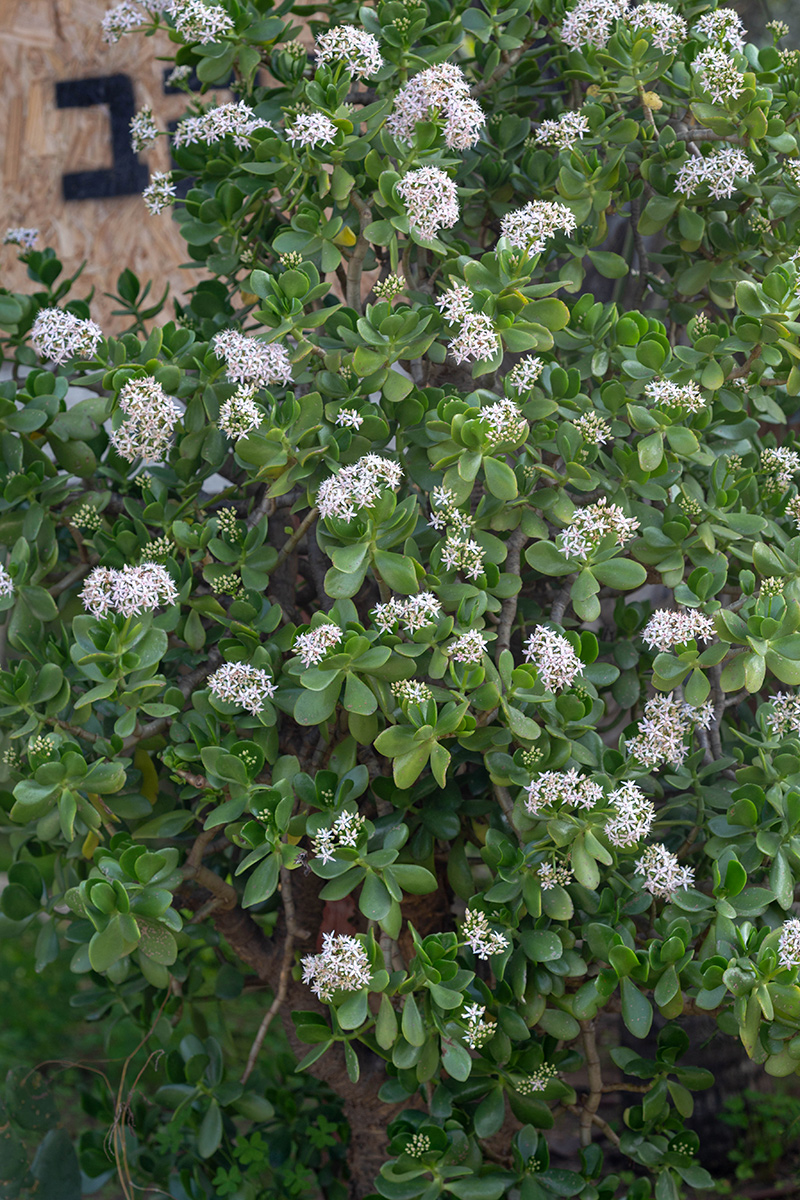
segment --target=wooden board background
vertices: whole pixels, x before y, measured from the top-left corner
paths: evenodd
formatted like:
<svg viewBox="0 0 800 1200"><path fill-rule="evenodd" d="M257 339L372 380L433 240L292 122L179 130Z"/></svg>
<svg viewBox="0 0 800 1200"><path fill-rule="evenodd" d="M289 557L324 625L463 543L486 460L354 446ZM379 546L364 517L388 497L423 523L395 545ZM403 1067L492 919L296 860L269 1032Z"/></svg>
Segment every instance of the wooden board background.
<svg viewBox="0 0 800 1200"><path fill-rule="evenodd" d="M7 226L35 226L41 231L38 246L52 245L69 275L87 258L87 266L74 294L84 297L93 285L92 315L109 333L121 328L120 319L110 316L115 305L102 293L113 290L117 275L129 265L143 281L153 278L151 293L158 296L167 280L176 294L204 275L196 269L182 270L180 264L186 260L185 248L169 211L150 217L140 195L65 201L62 196L62 174L111 166L109 114L106 106L57 109L55 83L123 72L132 79L136 110L149 102L161 129L184 112L186 96L163 94L164 64L155 55L168 53L170 44L165 35L149 38L137 33L127 34L115 46L103 42L100 21L114 0L0 0L0 240ZM12 246L0 247L0 286L24 289L28 280ZM140 158L153 171L170 167L165 138ZM172 306L169 300L162 319L171 319ZM229 93L214 93L229 100Z"/></svg>

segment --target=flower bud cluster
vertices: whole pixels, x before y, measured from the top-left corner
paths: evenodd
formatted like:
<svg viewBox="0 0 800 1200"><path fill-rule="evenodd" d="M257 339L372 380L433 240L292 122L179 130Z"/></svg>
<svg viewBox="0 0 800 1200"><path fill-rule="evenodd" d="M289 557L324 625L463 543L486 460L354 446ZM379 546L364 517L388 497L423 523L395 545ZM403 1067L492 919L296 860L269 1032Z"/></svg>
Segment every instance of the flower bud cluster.
<svg viewBox="0 0 800 1200"><path fill-rule="evenodd" d="M767 485L769 490L778 491L783 491L790 487L794 477L800 470L800 454L796 451L783 446L775 448L769 448L762 451L760 457L760 469L768 475Z"/></svg>
<svg viewBox="0 0 800 1200"><path fill-rule="evenodd" d="M424 682L412 679L395 681L390 684L390 689L396 700L400 703L412 703L423 704L432 699L432 692L430 686Z"/></svg>
<svg viewBox="0 0 800 1200"><path fill-rule="evenodd" d="M254 398L256 389L253 384L241 383L234 394L221 405L218 420L219 427L230 439L237 439L244 436L259 426L265 416Z"/></svg>
<svg viewBox="0 0 800 1200"><path fill-rule="evenodd" d="M309 667L317 664L327 655L328 651L341 642L344 633L339 627L330 623L325 623L296 637L293 647L294 651L301 659L304 666Z"/></svg>
<svg viewBox="0 0 800 1200"><path fill-rule="evenodd" d="M689 158L680 168L675 178L675 190L688 196L693 195L701 186L708 186L710 194L715 199L731 197L736 190L738 179L750 179L755 172L755 166L743 151L735 147L727 147L709 152L705 157Z"/></svg>
<svg viewBox="0 0 800 1200"><path fill-rule="evenodd" d="M257 338L247 336L235 330L229 329L216 334L213 339L214 352L225 361L227 377L233 382L250 383L257 389L266 388L271 385L291 383L292 378L292 365L285 347L275 342L267 343Z"/></svg>
<svg viewBox="0 0 800 1200"><path fill-rule="evenodd" d="M402 599L395 597L384 603L378 604L373 611L373 618L381 633L393 631L395 626L402 622L406 631L412 633L430 624L434 624L441 615L441 604L431 592L425 592Z"/></svg>
<svg viewBox="0 0 800 1200"><path fill-rule="evenodd" d="M354 992L370 986L371 974L368 958L365 949L357 937L327 932L323 934L323 948L320 954L306 956L302 959L303 981L321 1001L329 1001L336 991Z"/></svg>
<svg viewBox="0 0 800 1200"><path fill-rule="evenodd" d="M172 605L178 602L178 589L164 566L149 562L145 562L137 566L126 566L119 570L105 567L95 567L87 578L80 595L86 610L96 617L103 617L112 611L126 617L154 610L161 605Z"/></svg>
<svg viewBox="0 0 800 1200"><path fill-rule="evenodd" d="M387 128L392 135L407 142L412 140L417 122L429 120L430 116L443 118L446 145L451 149L465 150L476 144L485 121L485 116L479 104L471 98L469 85L461 69L453 63L444 62L435 65L420 72L401 88L396 97L394 110L387 122Z"/></svg>
<svg viewBox="0 0 800 1200"><path fill-rule="evenodd" d="M538 867L537 874L542 891L550 890L556 886L565 886L574 881L572 871L564 864L545 862Z"/></svg>
<svg viewBox="0 0 800 1200"><path fill-rule="evenodd" d="M122 424L110 433L110 440L119 455L131 462L140 457L146 462L162 461L169 449L174 428L180 418L180 409L166 394L160 384L152 376L129 380L124 386L118 397L119 408L126 417Z"/></svg>
<svg viewBox="0 0 800 1200"><path fill-rule="evenodd" d="M486 429L486 439L492 447L504 442L519 443L527 437L529 427L527 421L513 400L505 398L480 410L480 418Z"/></svg>
<svg viewBox="0 0 800 1200"><path fill-rule="evenodd" d="M34 248L39 232L37 228L27 227L11 227L7 229L3 239L3 244L18 245L23 251L29 251Z"/></svg>
<svg viewBox="0 0 800 1200"><path fill-rule="evenodd" d="M567 528L559 534L557 540L562 551L567 557L584 558L596 550L603 540L613 536L616 545L622 547L635 536L640 524L635 517L626 517L621 507L609 503L605 497L593 504L576 509Z"/></svg>
<svg viewBox="0 0 800 1200"><path fill-rule="evenodd" d="M682 765L689 750L683 741L696 726L707 730L713 715L713 706L710 702L700 707L694 707L674 699L669 695L657 695L647 701L642 719L638 723L638 733L627 742L627 753L649 771L665 763L675 766Z"/></svg>
<svg viewBox="0 0 800 1200"><path fill-rule="evenodd" d="M255 715L262 711L265 700L270 699L275 695L276 687L269 673L262 669L240 662L228 662L219 667L208 679L209 688L215 696L222 701L237 704Z"/></svg>
<svg viewBox="0 0 800 1200"><path fill-rule="evenodd" d="M76 357L89 358L94 354L103 336L101 328L94 321L79 318L67 311L56 308L47 308L39 311L31 330L31 344L40 358L62 364Z"/></svg>
<svg viewBox="0 0 800 1200"><path fill-rule="evenodd" d="M564 637L546 626L538 625L525 642L525 660L533 663L537 670L539 680L547 691L551 691L570 686L577 675L582 672L583 664L569 641Z"/></svg>
<svg viewBox="0 0 800 1200"><path fill-rule="evenodd" d="M575 418L574 423L584 441L590 445L602 446L607 441L611 439L611 430L607 421L596 413L592 411Z"/></svg>
<svg viewBox="0 0 800 1200"><path fill-rule="evenodd" d="M355 848L360 834L365 824L365 818L356 813L345 810L335 818L331 827L319 831L314 835L312 843L314 855L320 857L324 865L333 860L337 850L344 847Z"/></svg>
<svg viewBox="0 0 800 1200"><path fill-rule="evenodd" d="M670 901L678 889L694 886L694 869L688 866L681 866L675 854L662 844L656 843L646 846L641 857L636 861L635 868L637 873L643 876L643 888L654 896Z"/></svg>
<svg viewBox="0 0 800 1200"><path fill-rule="evenodd" d="M784 692L780 692L768 698L772 706L772 710L767 719L768 727L773 736L783 737L789 734L800 736L800 695Z"/></svg>
<svg viewBox="0 0 800 1200"><path fill-rule="evenodd" d="M526 1077L514 1083L514 1088L520 1095L528 1095L545 1090L549 1082L558 1075L557 1069L553 1064L544 1063Z"/></svg>
<svg viewBox="0 0 800 1200"><path fill-rule="evenodd" d="M131 147L135 154L146 151L156 143L160 132L155 122L151 106L147 105L140 110L130 121Z"/></svg>
<svg viewBox="0 0 800 1200"><path fill-rule="evenodd" d="M590 809L602 802L604 794L601 786L578 772L574 767L567 772L551 771L544 772L534 779L525 788L527 795L524 806L529 814L537 816L545 809L553 810L561 807Z"/></svg>
<svg viewBox="0 0 800 1200"><path fill-rule="evenodd" d="M380 498L385 487L396 491L402 480L403 475L401 467L393 461L374 454L367 454L352 464L342 467L340 471L323 482L317 491L317 504L322 518L338 518L349 524L354 518L358 510L372 507Z"/></svg>
<svg viewBox="0 0 800 1200"><path fill-rule="evenodd" d="M627 780L609 795L609 800L612 806L612 814L605 827L605 833L611 843L620 848L626 848L637 845L640 840L648 835L655 819L655 809L653 803L644 795L636 784Z"/></svg>
<svg viewBox="0 0 800 1200"><path fill-rule="evenodd" d="M695 609L666 610L662 609L653 613L642 633L642 639L650 650L656 649L663 652L693 640L707 641L714 637L715 631L713 619Z"/></svg>
<svg viewBox="0 0 800 1200"><path fill-rule="evenodd" d="M454 661L463 664L481 664L485 651L486 645L483 635L477 630L470 630L457 637L451 644L447 652Z"/></svg>
<svg viewBox="0 0 800 1200"><path fill-rule="evenodd" d="M535 132L534 137L536 144L546 146L554 146L561 150L571 150L576 142L582 140L590 131L588 118L580 112L568 111L560 114L558 118L553 120L545 120L541 122Z"/></svg>
<svg viewBox="0 0 800 1200"><path fill-rule="evenodd" d="M535 200L528 203L521 208L509 212L501 219L501 234L514 248L525 252L526 257L532 257L544 250L547 240L553 238L558 232L569 233L574 231L577 223L573 212L565 205L556 201Z"/></svg>
<svg viewBox="0 0 800 1200"><path fill-rule="evenodd" d="M693 381L679 384L670 379L663 378L649 381L645 388L645 396L658 407L667 409L674 408L683 408L692 414L698 413L707 407L705 399L702 394L698 385Z"/></svg>
<svg viewBox="0 0 800 1200"><path fill-rule="evenodd" d="M151 215L157 215L166 208L170 206L176 197L177 191L170 172L154 172L149 184L142 193L145 204Z"/></svg>
<svg viewBox="0 0 800 1200"><path fill-rule="evenodd" d="M477 1004L465 1005L461 1015L467 1022L467 1029L464 1035L465 1040L471 1049L478 1049L486 1043L494 1034L496 1030L496 1023L492 1020L484 1022L483 1017L486 1011L485 1007Z"/></svg>
<svg viewBox="0 0 800 1200"><path fill-rule="evenodd" d="M316 112L311 113L300 113L296 118L292 126L286 130L287 140L293 145L304 147L326 145L333 142L338 131L337 127L326 115Z"/></svg>
<svg viewBox="0 0 800 1200"><path fill-rule="evenodd" d="M251 135L258 129L271 129L270 123L256 116L253 110L242 100L237 103L227 103L210 109L200 115L187 117L180 121L173 136L174 145L179 148L197 143L211 145L220 142L227 136L231 136L238 149L245 150L249 148Z"/></svg>
<svg viewBox="0 0 800 1200"><path fill-rule="evenodd" d="M407 172L396 185L397 192L405 204L410 228L424 241L434 240L441 228L451 228L459 219L459 209L456 183L439 167L424 167Z"/></svg>
<svg viewBox="0 0 800 1200"><path fill-rule="evenodd" d="M491 930L485 913L479 910L467 910L461 932L465 942L479 959L483 960L504 952L509 946L508 938L503 934Z"/></svg>
<svg viewBox="0 0 800 1200"><path fill-rule="evenodd" d="M371 78L384 66L377 38L365 30L351 26L335 26L317 37L315 51L318 63L322 65L331 62L343 62L351 74L364 78Z"/></svg>

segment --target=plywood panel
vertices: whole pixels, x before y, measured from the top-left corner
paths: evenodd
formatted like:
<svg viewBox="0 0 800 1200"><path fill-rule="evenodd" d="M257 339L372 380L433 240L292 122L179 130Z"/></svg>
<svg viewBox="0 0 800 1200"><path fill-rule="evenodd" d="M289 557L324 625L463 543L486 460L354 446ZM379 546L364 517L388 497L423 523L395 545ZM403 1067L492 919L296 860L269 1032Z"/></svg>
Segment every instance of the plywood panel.
<svg viewBox="0 0 800 1200"><path fill-rule="evenodd" d="M56 108L56 82L121 73L132 79L136 109L150 103L161 128L182 114L185 97L163 94L164 63L156 60L156 54L168 54L171 45L166 37L148 38L132 33L111 47L102 40L101 20L111 1L99 0L0 0L0 169L0 237L7 226L36 226L41 232L39 245L52 245L70 275L87 258L80 295L94 287L93 316L109 331L120 328L119 320L109 316L114 305L102 294L112 290L121 268L129 264L143 280L154 278L154 291L160 292L166 279L178 295L202 273L179 269L188 255L168 212L156 217L149 216L139 194L101 199L63 200L62 174L111 166L112 161L108 107ZM26 274L11 246L0 249L0 283L6 287L25 287ZM141 158L151 171L169 169L168 152L164 141Z"/></svg>

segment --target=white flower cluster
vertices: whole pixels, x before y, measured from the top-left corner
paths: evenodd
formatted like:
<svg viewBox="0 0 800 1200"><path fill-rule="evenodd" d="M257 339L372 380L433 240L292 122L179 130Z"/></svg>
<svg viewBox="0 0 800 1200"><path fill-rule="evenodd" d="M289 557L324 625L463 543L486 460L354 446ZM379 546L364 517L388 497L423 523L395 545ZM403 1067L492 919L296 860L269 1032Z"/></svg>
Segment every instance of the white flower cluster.
<svg viewBox="0 0 800 1200"><path fill-rule="evenodd" d="M176 65L170 72L164 83L169 87L174 87L190 78L192 73L192 67L187 63L182 65Z"/></svg>
<svg viewBox="0 0 800 1200"><path fill-rule="evenodd" d="M570 233L576 229L576 220L572 211L565 205L556 201L535 200L528 203L521 208L509 212L501 219L501 236L505 237L513 248L524 251L527 257L533 257L544 249L547 241L559 232Z"/></svg>
<svg viewBox="0 0 800 1200"><path fill-rule="evenodd" d="M306 667L315 665L321 661L334 646L339 644L343 637L343 631L337 626L330 623L326 623L297 636L293 645L293 649Z"/></svg>
<svg viewBox="0 0 800 1200"><path fill-rule="evenodd" d="M113 44L120 40L122 35L139 28L147 18L148 14L140 5L129 0L123 0L120 4L106 12L101 23L103 39L106 43Z"/></svg>
<svg viewBox="0 0 800 1200"><path fill-rule="evenodd" d="M267 343L232 330L224 330L214 336L212 343L216 354L225 360L227 377L234 382L251 383L258 389L277 384L289 384L292 379L292 365L286 348L278 343Z"/></svg>
<svg viewBox="0 0 800 1200"><path fill-rule="evenodd" d="M395 462L375 454L367 454L352 464L342 467L340 471L323 482L317 491L317 504L322 518L334 517L349 523L355 517L357 510L373 506L379 499L384 487L396 491L402 480L403 475L401 467Z"/></svg>
<svg viewBox="0 0 800 1200"><path fill-rule="evenodd" d="M509 944L508 939L505 935L491 930L485 913L479 910L467 910L461 932L465 942L479 959L484 960L492 956L502 953L507 949Z"/></svg>
<svg viewBox="0 0 800 1200"><path fill-rule="evenodd" d="M151 377L128 380L119 395L119 408L126 415L123 423L110 433L110 441L119 455L131 462L140 457L146 462L162 461L168 451L174 428L180 417L180 410L166 394L160 384Z"/></svg>
<svg viewBox="0 0 800 1200"><path fill-rule="evenodd" d="M356 430L360 429L364 419L355 409L343 408L336 414L335 423L338 427L351 428Z"/></svg>
<svg viewBox="0 0 800 1200"><path fill-rule="evenodd" d="M609 795L609 799L613 807L613 812L605 827L605 833L611 843L620 848L627 848L635 845L650 832L655 816L655 809L653 804L641 791L635 783L627 781Z"/></svg>
<svg viewBox="0 0 800 1200"><path fill-rule="evenodd" d="M387 602L378 604L373 611L373 618L381 633L392 631L398 623L403 622L406 631L413 633L427 625L436 623L441 615L441 604L431 592L425 592L402 599L394 597Z"/></svg>
<svg viewBox="0 0 800 1200"><path fill-rule="evenodd" d="M677 766L682 764L688 752L684 740L694 727L708 728L713 714L713 706L710 702L698 708L676 700L668 695L657 695L647 701L642 719L638 722L638 733L627 742L627 753L649 771L665 763Z"/></svg>
<svg viewBox="0 0 800 1200"><path fill-rule="evenodd" d="M208 678L208 684L211 691L221 701L238 704L243 708L255 715L262 711L265 700L270 699L275 695L276 687L268 672L241 662L227 662L220 667Z"/></svg>
<svg viewBox="0 0 800 1200"><path fill-rule="evenodd" d="M287 139L293 145L297 144L302 147L332 144L338 131L336 125L323 113L314 112L312 113L300 113L296 118L292 126L286 130Z"/></svg>
<svg viewBox="0 0 800 1200"><path fill-rule="evenodd" d="M628 9L628 0L579 0L573 9L567 13L560 32L562 41L571 48L576 49L589 45L601 48L605 46L611 34L614 21L625 17Z"/></svg>
<svg viewBox="0 0 800 1200"><path fill-rule="evenodd" d="M738 178L749 179L755 172L755 166L741 150L733 146L711 151L706 157L689 158L680 168L675 179L675 190L686 195L692 195L702 186L707 185L711 196L716 199L732 196L736 189L736 182Z"/></svg>
<svg viewBox="0 0 800 1200"><path fill-rule="evenodd" d="M231 135L237 148L244 151L250 147L249 137L259 128L271 128L269 122L256 116L252 109L242 100L237 103L227 103L210 109L200 115L186 117L179 122L173 137L174 145L178 148L196 143L211 145Z"/></svg>
<svg viewBox="0 0 800 1200"><path fill-rule="evenodd" d="M732 9L723 7L706 13L692 26L692 35L703 37L733 51L740 52L744 49L744 39L746 31L737 13Z"/></svg>
<svg viewBox="0 0 800 1200"><path fill-rule="evenodd" d="M440 309L445 320L450 324L457 324L474 311L472 306L473 294L467 285L457 281L437 299L436 306Z"/></svg>
<svg viewBox="0 0 800 1200"><path fill-rule="evenodd" d="M205 45L216 41L218 38L234 31L234 22L223 7L206 3L202 0L172 0L167 10L173 18L177 30L188 43Z"/></svg>
<svg viewBox="0 0 800 1200"><path fill-rule="evenodd" d="M413 1158L420 1158L431 1149L431 1144L430 1139L427 1135L420 1133L415 1133L410 1139L405 1148L404 1152Z"/></svg>
<svg viewBox="0 0 800 1200"><path fill-rule="evenodd" d="M0 563L0 597L4 598L13 594L15 590L13 581L10 575L4 566Z"/></svg>
<svg viewBox="0 0 800 1200"><path fill-rule="evenodd" d="M667 610L662 608L653 613L642 633L642 638L650 650L656 649L662 652L686 643L694 639L708 641L715 635L714 619L694 609Z"/></svg>
<svg viewBox="0 0 800 1200"><path fill-rule="evenodd" d="M489 360L495 356L501 347L492 317L483 313L470 312L465 315L458 332L449 345L450 352L456 364Z"/></svg>
<svg viewBox="0 0 800 1200"><path fill-rule="evenodd" d="M687 39L687 24L671 5L657 0L645 0L646 1L633 9L628 16L628 24L634 31L651 35L652 44L666 54L677 49Z"/></svg>
<svg viewBox="0 0 800 1200"><path fill-rule="evenodd" d="M239 439L260 426L264 414L255 401L255 387L251 384L241 383L234 394L221 405L218 420L219 427L230 439Z"/></svg>
<svg viewBox="0 0 800 1200"><path fill-rule="evenodd" d="M81 319L69 312L56 308L40 309L32 327L30 337L34 349L41 358L62 364L76 357L89 358L94 354L103 336L102 330L96 323L88 319Z"/></svg>
<svg viewBox="0 0 800 1200"><path fill-rule="evenodd" d="M505 398L481 409L479 416L486 429L487 442L493 447L503 442L510 442L518 444L528 436L528 423L513 400Z"/></svg>
<svg viewBox="0 0 800 1200"><path fill-rule="evenodd" d="M779 962L782 967L789 968L795 968L800 967L800 919L794 917L786 920L782 925L779 943Z"/></svg>
<svg viewBox="0 0 800 1200"><path fill-rule="evenodd" d="M172 605L178 601L178 592L176 586L165 567L151 562L145 562L136 567L126 566L119 570L102 567L95 567L87 578L80 596L86 609L96 617L102 617L113 611L125 617L129 617L147 611L153 611L160 605Z"/></svg>
<svg viewBox="0 0 800 1200"><path fill-rule="evenodd" d="M369 986L371 975L367 954L358 938L346 935L329 932L323 934L323 948L320 954L305 956L302 960L304 982L320 1000L329 1001L336 991L358 991Z"/></svg>
<svg viewBox="0 0 800 1200"><path fill-rule="evenodd" d="M680 866L677 856L661 843L646 845L641 857L635 863L636 872L644 877L643 886L651 895L669 901L678 889L694 886L694 869L688 866Z"/></svg>
<svg viewBox="0 0 800 1200"><path fill-rule="evenodd" d="M333 860L337 850L343 847L356 848L359 835L365 824L365 818L360 815L345 810L335 818L330 828L321 830L314 835L312 843L314 855L320 857L324 865Z"/></svg>
<svg viewBox="0 0 800 1200"><path fill-rule="evenodd" d="M446 487L435 487L431 493L431 502L438 510L432 513L429 525L437 531L445 531L446 537L442 553L442 561L447 570L462 570L468 578L477 579L484 571L484 551L478 542L468 536L473 524L471 517L461 512L454 503L454 494Z"/></svg>
<svg viewBox="0 0 800 1200"><path fill-rule="evenodd" d="M395 187L405 206L410 228L424 241L434 240L441 228L451 228L459 219L459 210L456 183L439 167L424 167L406 173Z"/></svg>
<svg viewBox="0 0 800 1200"><path fill-rule="evenodd" d="M545 366L544 361L535 356L526 356L517 363L506 377L505 382L506 386L518 392L530 392L539 379Z"/></svg>
<svg viewBox="0 0 800 1200"><path fill-rule="evenodd" d="M432 692L430 686L420 680L409 679L394 682L390 685L390 689L396 700L401 703L412 703L423 704L432 698Z"/></svg>
<svg viewBox="0 0 800 1200"><path fill-rule="evenodd" d="M151 215L157 215L172 204L177 194L170 172L154 172L148 185L142 193L145 204Z"/></svg>
<svg viewBox="0 0 800 1200"><path fill-rule="evenodd" d="M485 639L479 631L471 630L456 638L451 644L447 652L454 661L464 664L481 664L485 650Z"/></svg>
<svg viewBox="0 0 800 1200"><path fill-rule="evenodd" d="M605 497L593 504L576 509L566 529L559 533L557 540L562 551L568 557L584 558L596 549L604 539L613 536L616 545L621 547L634 537L640 523L635 517L626 517L621 507L609 503Z"/></svg>
<svg viewBox="0 0 800 1200"><path fill-rule="evenodd" d="M769 697L769 701L772 705L772 711L766 720L771 733L777 737L784 737L787 733L800 736L800 695L786 692L780 692Z"/></svg>
<svg viewBox="0 0 800 1200"><path fill-rule="evenodd" d="M601 446L611 439L611 430L607 421L596 413L592 411L575 419L573 423L580 433L582 438L587 444Z"/></svg>
<svg viewBox="0 0 800 1200"><path fill-rule="evenodd" d="M32 250L34 248L39 232L37 228L27 227L8 227L3 238L3 244L17 245L26 251Z"/></svg>
<svg viewBox="0 0 800 1200"><path fill-rule="evenodd" d="M678 408L685 408L690 414L696 414L706 408L706 402L697 383L693 381L679 384L670 379L663 378L649 381L645 388L645 396L657 406L665 409Z"/></svg>
<svg viewBox="0 0 800 1200"><path fill-rule="evenodd" d="M464 1037L470 1048L477 1049L484 1045L494 1034L496 1030L496 1023L492 1020L484 1022L483 1017L486 1011L485 1007L477 1004L465 1005L461 1016L468 1022Z"/></svg>
<svg viewBox="0 0 800 1200"><path fill-rule="evenodd" d="M545 120L540 123L534 134L535 142L540 145L554 145L560 150L570 150L576 142L583 139L590 131L588 118L579 111L567 111L560 114L558 118Z"/></svg>
<svg viewBox="0 0 800 1200"><path fill-rule="evenodd" d="M552 809L562 806L589 809L601 802L604 794L601 786L582 775L574 768L566 772L548 771L540 774L525 788L527 795L524 805L527 812L532 815L539 815L545 808Z"/></svg>
<svg viewBox="0 0 800 1200"><path fill-rule="evenodd" d="M131 147L135 154L144 152L155 144L160 132L155 122L151 106L147 105L140 110L130 121L130 133Z"/></svg>
<svg viewBox="0 0 800 1200"><path fill-rule="evenodd" d="M413 138L417 122L428 120L431 115L444 117L445 144L451 149L465 150L476 144L485 121L485 116L479 104L471 98L469 85L461 69L453 63L444 62L435 65L417 74L397 92L394 110L387 122L387 129L395 137L408 141Z"/></svg>
<svg viewBox="0 0 800 1200"><path fill-rule="evenodd" d="M316 38L316 54L319 64L325 64L331 61L343 62L351 73L361 78L369 78L375 75L383 65L378 40L367 31L353 26L335 26Z"/></svg>
<svg viewBox="0 0 800 1200"><path fill-rule="evenodd" d="M792 484L793 476L800 472L800 455L797 451L784 447L763 449L760 456L760 464L761 470L770 476L770 485L777 490L785 490Z"/></svg>
<svg viewBox="0 0 800 1200"><path fill-rule="evenodd" d="M538 625L525 642L525 659L536 666L539 680L548 691L570 686L577 675L582 672L583 664L576 654L570 642L564 637L546 626Z"/></svg>
<svg viewBox="0 0 800 1200"><path fill-rule="evenodd" d="M556 1067L551 1064L543 1063L530 1074L513 1085L516 1092L522 1095L527 1095L544 1091L549 1083L558 1073Z"/></svg>
<svg viewBox="0 0 800 1200"><path fill-rule="evenodd" d="M692 65L697 80L701 88L708 92L714 102L723 104L729 100L734 100L743 92L745 85L744 78L734 62L725 50L715 47L710 47L697 55Z"/></svg>
<svg viewBox="0 0 800 1200"><path fill-rule="evenodd" d="M565 886L574 881L572 871L564 864L545 862L538 867L537 874L542 891L550 890L557 886Z"/></svg>

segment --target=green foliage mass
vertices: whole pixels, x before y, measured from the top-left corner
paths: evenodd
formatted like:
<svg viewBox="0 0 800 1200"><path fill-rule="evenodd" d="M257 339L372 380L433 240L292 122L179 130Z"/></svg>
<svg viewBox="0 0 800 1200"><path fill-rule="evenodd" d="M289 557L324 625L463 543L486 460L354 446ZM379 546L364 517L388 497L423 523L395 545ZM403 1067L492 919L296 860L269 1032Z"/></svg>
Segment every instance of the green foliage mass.
<svg viewBox="0 0 800 1200"><path fill-rule="evenodd" d="M54 254L15 231L32 286L0 293L0 538L8 550L0 581L4 661L0 686L6 789L0 795L12 858L0 903L3 936L23 934L43 983L69 945L74 1014L136 1035L114 1103L87 1083L84 1109L111 1130L80 1141L84 1181L118 1177L126 1197L151 1186L179 1200L300 1194L397 1200L675 1199L712 1186L691 1128L693 1092L714 1082L693 1060L698 1012L774 1077L800 1074L800 923L792 916L800 855L800 456L793 431L800 406L799 52L752 45L729 10L582 0L567 13L561 0L329 3L314 11L315 52L295 39L309 10L288 0L179 0L167 9L142 1L106 17L107 38L155 32L189 108L172 141L176 168L147 189L150 210L173 206L191 261L208 275L168 312L127 267L116 284L126 332L105 336ZM76 1154L28 1068L10 1077L0 1118L0 1195L78 1196ZM294 1058L272 1079L262 1061L283 1020ZM550 1150L565 1124L579 1132L580 1151L564 1170ZM596 1025L619 1015L627 1041L598 1056ZM247 1039L234 1036L236 1012L253 1013L248 989L263 1001ZM225 1002L225 1037L205 1020L206 1001ZM217 106L207 93L231 81L235 106ZM44 1136L32 1161L20 1131ZM140 149L151 117L134 122Z"/></svg>

